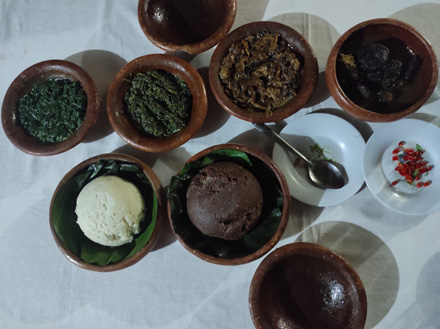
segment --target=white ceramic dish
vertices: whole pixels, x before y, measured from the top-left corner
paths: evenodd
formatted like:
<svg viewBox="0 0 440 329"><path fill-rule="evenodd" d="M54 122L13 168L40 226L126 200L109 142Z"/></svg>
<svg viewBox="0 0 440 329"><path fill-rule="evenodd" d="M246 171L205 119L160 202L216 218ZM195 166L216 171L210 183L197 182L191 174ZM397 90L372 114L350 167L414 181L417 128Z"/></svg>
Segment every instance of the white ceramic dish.
<svg viewBox="0 0 440 329"><path fill-rule="evenodd" d="M431 123L415 119L403 119L398 121L381 126L370 138L367 143L365 150L363 165L363 174L368 187L377 199L386 206L398 212L410 215L425 215L440 210L440 129ZM431 185L418 189L410 186L405 182L401 182L394 186L391 183L400 177L394 170L396 164L392 160L392 152L398 145L399 141L404 141L410 145L418 144L425 150L424 157L433 168L423 180L431 180Z"/></svg>
<svg viewBox="0 0 440 329"><path fill-rule="evenodd" d="M281 136L308 157L316 155L309 148L317 143L324 151L324 155L344 167L349 180L347 185L340 189L329 189L325 190L314 186L309 181L306 170L302 164L294 165L296 156L287 152L279 144L274 144L273 159L286 177L292 197L306 204L323 207L339 204L348 199L359 191L364 181L362 173L362 159L365 147L365 142L359 131L347 121L334 115L323 113L312 113L301 117L288 124L281 132Z"/></svg>

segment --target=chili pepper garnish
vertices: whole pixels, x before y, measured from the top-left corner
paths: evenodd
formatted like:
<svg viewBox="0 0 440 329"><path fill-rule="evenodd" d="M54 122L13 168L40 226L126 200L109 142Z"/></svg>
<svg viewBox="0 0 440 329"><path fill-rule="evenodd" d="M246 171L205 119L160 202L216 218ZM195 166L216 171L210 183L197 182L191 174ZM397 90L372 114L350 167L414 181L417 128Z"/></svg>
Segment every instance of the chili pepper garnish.
<svg viewBox="0 0 440 329"><path fill-rule="evenodd" d="M395 170L403 177L392 182L391 185L394 186L400 182L404 181L409 184L418 188L426 187L430 185L432 181L423 181L422 177L427 175L432 169L434 165L429 165L422 155L423 155L425 151L421 146L417 144L415 149L407 147L405 147L405 141L400 141L397 148L392 151L392 160L398 162L395 168Z"/></svg>

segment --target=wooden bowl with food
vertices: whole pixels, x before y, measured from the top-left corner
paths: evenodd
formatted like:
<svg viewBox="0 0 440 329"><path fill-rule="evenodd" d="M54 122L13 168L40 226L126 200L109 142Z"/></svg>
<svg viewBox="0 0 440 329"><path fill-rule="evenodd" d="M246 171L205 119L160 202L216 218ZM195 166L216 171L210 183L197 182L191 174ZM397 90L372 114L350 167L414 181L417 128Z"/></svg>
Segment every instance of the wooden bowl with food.
<svg viewBox="0 0 440 329"><path fill-rule="evenodd" d="M6 135L15 146L26 153L39 156L54 155L67 151L81 142L97 121L100 101L95 83L84 69L74 63L63 60L46 60L31 66L18 75L16 79L12 82L5 95L2 107L2 124Z"/></svg>
<svg viewBox="0 0 440 329"><path fill-rule="evenodd" d="M362 22L351 28L340 37L332 48L327 62L326 75L327 85L332 96L342 109L358 119L374 122L388 122L400 119L418 110L428 99L432 93L437 83L438 73L438 65L436 56L430 43L415 29L406 23L393 19L381 18Z"/></svg>
<svg viewBox="0 0 440 329"><path fill-rule="evenodd" d="M154 54L140 57L126 64L117 74L110 86L107 99L107 110L110 122L118 135L130 145L147 152L163 152L171 150L183 144L196 134L203 123L207 112L207 97L204 83L199 73L189 63L175 56L163 54Z"/></svg>
<svg viewBox="0 0 440 329"><path fill-rule="evenodd" d="M285 177L269 157L260 150L240 144L222 144L213 146L202 151L190 158L180 172L172 178L168 188L168 216L173 232L182 245L194 255L207 262L222 265L238 265L253 261L265 254L278 243L286 227L290 210L290 195Z"/></svg>
<svg viewBox="0 0 440 329"><path fill-rule="evenodd" d="M65 257L74 264L85 269L100 272L106 272L120 270L135 264L151 251L158 239L163 215L163 193L160 181L151 168L137 158L123 154L112 153L98 155L79 163L64 176L54 191L50 207L50 229L57 245Z"/></svg>
<svg viewBox="0 0 440 329"><path fill-rule="evenodd" d="M162 49L168 51L175 51L182 50L190 54L198 54L211 48L217 44L230 30L234 22L236 14L236 0L197 0L185 1L177 0L173 1L165 0L139 0L138 7L138 17L140 25L144 33L153 44Z"/></svg>
<svg viewBox="0 0 440 329"><path fill-rule="evenodd" d="M316 57L310 45L302 35L290 27L276 22L265 21L246 24L229 33L217 46L211 59L209 70L209 79L213 94L221 106L231 114L241 119L255 123L274 122L287 118L301 109L311 97L315 89L318 78L318 67Z"/></svg>
<svg viewBox="0 0 440 329"><path fill-rule="evenodd" d="M318 244L298 242L286 245L273 251L261 262L252 279L249 292L249 305L252 320L256 329L277 328L277 329L290 328L364 329L367 315L367 296L362 282L358 274L349 263L336 253Z"/></svg>

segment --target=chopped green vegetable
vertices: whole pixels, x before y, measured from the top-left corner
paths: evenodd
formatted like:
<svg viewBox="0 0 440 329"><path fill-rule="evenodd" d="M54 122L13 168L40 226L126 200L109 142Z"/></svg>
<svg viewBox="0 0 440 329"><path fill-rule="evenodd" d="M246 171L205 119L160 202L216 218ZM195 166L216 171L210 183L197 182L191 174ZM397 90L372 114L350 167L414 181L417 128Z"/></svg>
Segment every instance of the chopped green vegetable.
<svg viewBox="0 0 440 329"><path fill-rule="evenodd" d="M310 147L311 152L316 154L319 157L324 157L324 149L317 143L311 146Z"/></svg>
<svg viewBox="0 0 440 329"><path fill-rule="evenodd" d="M168 190L168 198L170 206L171 219L174 231L184 239L188 245L209 255L216 257L229 259L234 258L243 257L252 253L259 249L271 239L276 231L281 220L281 215L283 207L283 198L279 183L271 170L260 160L243 152L235 150L224 149L211 152L199 161L196 161L186 164L177 176L172 177ZM241 165L254 174L262 187L264 200L262 212L260 218L255 227L244 235L242 239L235 241L230 241L217 238L212 238L204 235L193 225L188 216L186 210L186 190L192 178L198 173L201 168L218 161L229 161L237 163Z"/></svg>
<svg viewBox="0 0 440 329"><path fill-rule="evenodd" d="M29 134L44 142L55 143L62 141L68 138L78 130L82 123L87 109L87 96L79 82L67 79L51 79L34 85L29 93L25 94L19 101L19 123L27 130Z"/></svg>
<svg viewBox="0 0 440 329"><path fill-rule="evenodd" d="M130 82L131 86L124 96L129 117L142 129L148 134L157 137L161 137L168 136L182 129L188 122L191 114L193 97L187 84L179 77L163 70L152 70L145 73L137 73Z"/></svg>
<svg viewBox="0 0 440 329"><path fill-rule="evenodd" d="M141 169L137 165L113 160L103 160L93 164L68 181L60 190L53 204L52 211L52 224L57 234L65 244L67 248L86 262L90 264L106 265L119 262L128 258L140 251L149 241L153 232L156 222L158 211L158 201L150 182ZM146 212L145 217L140 224L140 233L134 237L133 242L117 247L109 247L98 244L88 239L81 230L77 222L77 217L75 213L76 201L78 195L84 186L93 179L103 175L116 175L133 183L138 187L145 201Z"/></svg>
<svg viewBox="0 0 440 329"><path fill-rule="evenodd" d="M318 160L335 161L333 156L317 143L314 143L316 144L310 146L310 151L314 154L316 158L312 159L316 161Z"/></svg>

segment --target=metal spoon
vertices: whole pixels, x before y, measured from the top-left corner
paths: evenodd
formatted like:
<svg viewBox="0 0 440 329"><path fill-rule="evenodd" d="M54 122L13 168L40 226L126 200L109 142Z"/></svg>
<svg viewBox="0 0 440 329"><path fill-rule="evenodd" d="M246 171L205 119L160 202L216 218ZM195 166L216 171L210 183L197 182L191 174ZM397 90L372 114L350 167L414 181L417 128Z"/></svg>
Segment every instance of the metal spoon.
<svg viewBox="0 0 440 329"><path fill-rule="evenodd" d="M293 147L290 144L274 131L264 124L253 123L257 130L264 133L282 146L288 151L293 153L302 159L307 164L310 180L317 186L326 189L340 189L347 183L344 176L336 165L326 160L312 161L310 160Z"/></svg>

